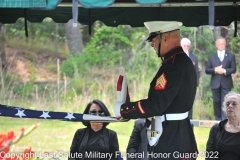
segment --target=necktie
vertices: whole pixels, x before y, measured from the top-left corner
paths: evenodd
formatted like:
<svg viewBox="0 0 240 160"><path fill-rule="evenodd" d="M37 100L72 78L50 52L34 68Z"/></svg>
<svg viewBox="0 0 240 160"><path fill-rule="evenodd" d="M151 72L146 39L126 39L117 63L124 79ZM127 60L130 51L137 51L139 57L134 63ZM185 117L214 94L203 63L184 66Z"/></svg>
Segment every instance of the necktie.
<svg viewBox="0 0 240 160"><path fill-rule="evenodd" d="M221 62L222 62L224 57L223 56L223 52L220 52L219 57Z"/></svg>

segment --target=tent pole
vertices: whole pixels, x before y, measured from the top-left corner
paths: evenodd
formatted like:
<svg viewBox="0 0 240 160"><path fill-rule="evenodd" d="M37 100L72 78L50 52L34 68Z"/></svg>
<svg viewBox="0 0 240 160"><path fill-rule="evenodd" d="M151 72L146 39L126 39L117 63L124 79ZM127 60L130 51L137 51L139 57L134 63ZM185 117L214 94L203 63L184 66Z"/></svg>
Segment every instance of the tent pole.
<svg viewBox="0 0 240 160"><path fill-rule="evenodd" d="M27 20L27 9L25 7L24 12L24 20L25 34L26 38L28 38L28 33Z"/></svg>
<svg viewBox="0 0 240 160"><path fill-rule="evenodd" d="M234 13L234 30L235 28L234 33L234 37L237 37L237 27L238 29L237 24L237 13L238 5L236 1L234 3L233 1Z"/></svg>
<svg viewBox="0 0 240 160"><path fill-rule="evenodd" d="M91 35L91 9L88 10L89 22L89 26L88 24L89 28L89 35Z"/></svg>

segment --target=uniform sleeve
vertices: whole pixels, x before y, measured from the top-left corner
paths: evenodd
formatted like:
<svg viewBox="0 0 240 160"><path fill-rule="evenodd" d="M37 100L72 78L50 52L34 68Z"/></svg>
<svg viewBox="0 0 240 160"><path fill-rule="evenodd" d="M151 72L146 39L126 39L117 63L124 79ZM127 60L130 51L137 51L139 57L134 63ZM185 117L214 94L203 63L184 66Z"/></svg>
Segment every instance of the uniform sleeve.
<svg viewBox="0 0 240 160"><path fill-rule="evenodd" d="M226 70L226 75L231 75L231 74L236 72L236 64L235 55L232 55L231 64L229 68L225 68Z"/></svg>
<svg viewBox="0 0 240 160"><path fill-rule="evenodd" d="M140 148L141 140L141 124L140 124L141 122L137 120L138 121L135 121L134 127L131 135L129 140L126 152L129 153L137 153L139 146ZM127 157L127 160L132 160L131 158Z"/></svg>
<svg viewBox="0 0 240 160"><path fill-rule="evenodd" d="M209 153L213 153L215 150L214 144L215 142L214 143L215 135L214 137L216 129L217 126L215 124L211 129L209 135L209 136L206 147L206 156L205 160L214 160L214 158L211 158L209 157Z"/></svg>
<svg viewBox="0 0 240 160"><path fill-rule="evenodd" d="M130 119L145 118L155 116L161 116L173 101L176 96L177 95L182 83L183 79L178 69L173 66L163 69L164 70L156 80L156 82L154 82L155 88L150 88L149 92L151 92L148 98L148 99L141 100L134 102L126 103L122 105L120 109L120 113L123 118Z"/></svg>
<svg viewBox="0 0 240 160"><path fill-rule="evenodd" d="M212 65L211 57L209 57L208 60L205 71L206 74L215 74L214 67Z"/></svg>
<svg viewBox="0 0 240 160"><path fill-rule="evenodd" d="M119 145L117 135L115 131L112 131L112 134L109 135L111 135L110 140L110 145L109 150L110 148L110 154L111 152L113 156L112 156L111 160L116 160L119 158L116 158L116 152L120 151L119 150Z"/></svg>

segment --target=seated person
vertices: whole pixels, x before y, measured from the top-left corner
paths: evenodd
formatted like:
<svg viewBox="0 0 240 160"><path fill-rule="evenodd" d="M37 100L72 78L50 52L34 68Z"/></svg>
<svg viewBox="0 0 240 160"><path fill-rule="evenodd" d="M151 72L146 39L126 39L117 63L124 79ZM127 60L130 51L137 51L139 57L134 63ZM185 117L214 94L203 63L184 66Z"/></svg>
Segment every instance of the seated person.
<svg viewBox="0 0 240 160"><path fill-rule="evenodd" d="M226 113L227 117L227 119L220 121L220 123L213 126L210 131L209 138L207 142L206 151L206 160L214 159L221 160L240 160L240 93L230 92L225 96L223 104L223 109Z"/></svg>
<svg viewBox="0 0 240 160"><path fill-rule="evenodd" d="M106 128L106 126L110 123L105 123L93 122L85 121L81 123L87 127L85 128L81 128L77 130L73 138L71 147L70 148L70 155L69 159L72 160L80 159L83 160L85 159L90 160L116 160L120 157L117 158L115 153L119 151L119 147L117 135L115 131ZM88 114L102 116L110 116L110 114L107 108L103 102L99 100L93 100L92 102L88 103L83 113L84 114ZM100 158L99 154L107 156L104 158Z"/></svg>

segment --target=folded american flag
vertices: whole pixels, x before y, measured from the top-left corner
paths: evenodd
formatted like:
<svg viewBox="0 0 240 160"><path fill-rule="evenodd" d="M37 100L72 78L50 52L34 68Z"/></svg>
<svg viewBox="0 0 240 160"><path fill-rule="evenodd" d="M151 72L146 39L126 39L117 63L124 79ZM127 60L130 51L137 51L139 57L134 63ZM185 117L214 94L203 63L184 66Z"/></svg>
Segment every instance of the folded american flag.
<svg viewBox="0 0 240 160"><path fill-rule="evenodd" d="M18 107L11 106L5 105L0 104L0 116L10 117L19 118L27 118L46 119L59 120L70 121L74 121L78 122L85 121L89 121L108 122L118 122L129 121L125 119L119 119L115 117L103 116L99 116L84 114L83 114L64 112L45 111L26 109Z"/></svg>

